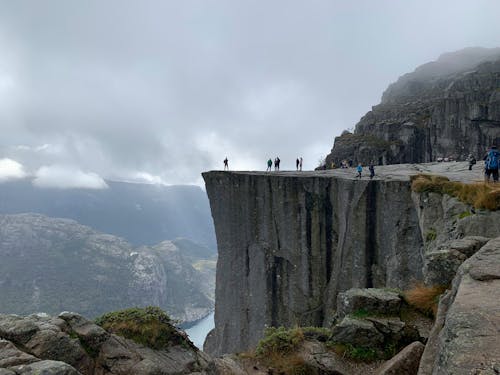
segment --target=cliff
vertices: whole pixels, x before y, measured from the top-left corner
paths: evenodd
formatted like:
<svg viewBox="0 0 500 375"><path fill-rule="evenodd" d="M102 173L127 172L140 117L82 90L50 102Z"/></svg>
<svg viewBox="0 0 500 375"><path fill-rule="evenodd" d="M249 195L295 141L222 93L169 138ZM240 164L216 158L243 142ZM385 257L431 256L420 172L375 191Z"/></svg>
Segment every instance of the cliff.
<svg viewBox="0 0 500 375"><path fill-rule="evenodd" d="M438 60L418 67L414 72L402 76L384 92L381 103L375 106L357 123L353 134L347 132L336 138L331 152L325 160L328 167L333 161L337 166L344 159L367 164L421 163L434 161L438 158L450 157L463 161L471 153L477 158L481 158L492 143L500 143L500 49L469 48L456 52L442 55Z"/></svg>
<svg viewBox="0 0 500 375"><path fill-rule="evenodd" d="M492 213L493 219L483 212L476 214L469 213L470 207L448 196L424 193L418 194L411 191L409 176L420 172L444 174L453 179L472 181L481 177L481 168L468 172L466 163L435 163L424 165L395 165L377 168L375 179L355 179L353 170L336 170L320 172L209 172L202 174L205 180L215 225L219 254L217 267L215 329L207 338L205 349L210 355L247 350L255 346L266 326L329 326L335 314L338 293L354 287L366 287L406 289L416 282L424 279L423 272L431 254L449 242L467 236L495 237L500 235L500 227L485 225L488 220L500 220L498 213Z"/></svg>

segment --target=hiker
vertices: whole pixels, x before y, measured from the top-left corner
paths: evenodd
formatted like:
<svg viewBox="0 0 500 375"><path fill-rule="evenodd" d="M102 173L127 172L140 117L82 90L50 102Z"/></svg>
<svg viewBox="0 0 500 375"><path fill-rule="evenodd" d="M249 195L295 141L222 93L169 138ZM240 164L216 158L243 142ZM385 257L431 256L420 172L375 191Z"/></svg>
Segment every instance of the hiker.
<svg viewBox="0 0 500 375"><path fill-rule="evenodd" d="M356 169L357 171L357 178L361 178L362 170L362 165L360 164L359 163Z"/></svg>
<svg viewBox="0 0 500 375"><path fill-rule="evenodd" d="M370 179L372 179L373 178L375 174L374 165L372 164L369 165Z"/></svg>
<svg viewBox="0 0 500 375"><path fill-rule="evenodd" d="M303 158L301 157L300 156L299 165L300 171L302 171L303 162Z"/></svg>
<svg viewBox="0 0 500 375"><path fill-rule="evenodd" d="M493 145L485 156L483 160L485 160L485 182L489 184L490 176L491 174L493 178L493 182L498 182L499 174L499 165L500 153L497 149L496 145Z"/></svg>
<svg viewBox="0 0 500 375"><path fill-rule="evenodd" d="M476 160L472 154L469 154L468 159L467 159L469 163L469 170L472 170L472 166L476 164Z"/></svg>
<svg viewBox="0 0 500 375"><path fill-rule="evenodd" d="M300 162L298 157L296 160L296 168L297 172L299 170L299 166Z"/></svg>
<svg viewBox="0 0 500 375"><path fill-rule="evenodd" d="M272 161L270 157L267 162L267 167L266 171L271 171L272 163Z"/></svg>
<svg viewBox="0 0 500 375"><path fill-rule="evenodd" d="M229 170L228 165L228 159L227 157L223 160L224 166L224 171Z"/></svg>
<svg viewBox="0 0 500 375"><path fill-rule="evenodd" d="M277 167L278 172L280 169L280 161L281 161L279 157L276 157Z"/></svg>

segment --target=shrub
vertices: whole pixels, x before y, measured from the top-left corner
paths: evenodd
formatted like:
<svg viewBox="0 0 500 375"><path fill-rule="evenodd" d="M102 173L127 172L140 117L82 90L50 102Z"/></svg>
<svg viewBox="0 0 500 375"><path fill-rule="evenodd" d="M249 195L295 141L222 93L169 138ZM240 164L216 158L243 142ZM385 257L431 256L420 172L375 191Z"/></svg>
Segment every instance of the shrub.
<svg viewBox="0 0 500 375"><path fill-rule="evenodd" d="M163 349L171 346L178 345L194 348L193 344L189 340L185 334L177 330L172 324L173 322L167 314L159 308L150 306L143 308L131 308L119 311L107 313L96 319L96 323L108 331L149 347L155 349Z"/></svg>
<svg viewBox="0 0 500 375"><path fill-rule="evenodd" d="M426 242L430 242L435 240L437 237L437 233L435 229L434 228L430 228L426 233L425 240L426 238Z"/></svg>
<svg viewBox="0 0 500 375"><path fill-rule="evenodd" d="M432 175L420 174L411 177L412 185L412 190L416 192L432 192L442 194L447 194L454 197L467 204L469 204L478 209L496 210L500 209L500 186L483 183L478 183L466 184L461 182L451 181L447 177Z"/></svg>
<svg viewBox="0 0 500 375"><path fill-rule="evenodd" d="M445 291L447 287L439 285L433 286L428 287L421 283L415 285L412 289L408 290L403 293L404 298L408 304L416 309L429 316L436 316L439 299L439 296Z"/></svg>
<svg viewBox="0 0 500 375"><path fill-rule="evenodd" d="M305 338L301 328L286 329L285 327L270 327L265 329L264 333L264 337L258 344L256 348L256 355L259 357L269 356L273 354L285 355L295 351Z"/></svg>

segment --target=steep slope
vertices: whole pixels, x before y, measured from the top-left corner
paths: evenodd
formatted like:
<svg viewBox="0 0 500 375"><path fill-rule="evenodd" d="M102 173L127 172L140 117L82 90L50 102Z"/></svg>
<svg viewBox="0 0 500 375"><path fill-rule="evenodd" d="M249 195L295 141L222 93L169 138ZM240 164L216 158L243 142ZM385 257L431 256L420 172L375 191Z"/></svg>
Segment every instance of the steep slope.
<svg viewBox="0 0 500 375"><path fill-rule="evenodd" d="M325 160L328 167L333 161L337 166L344 159L367 164L417 163L434 161L440 157L452 157L462 161L471 153L477 158L481 158L489 146L494 143L500 143L500 49L469 48L455 52L442 55L437 61L420 66L412 73L404 75L384 92L381 103L373 107L358 123L353 134L346 133L335 139L334 147Z"/></svg>
<svg viewBox="0 0 500 375"><path fill-rule="evenodd" d="M448 246L448 242L468 236L495 237L500 236L500 226L487 223L498 223L500 212L489 213L483 211L472 213L469 206L450 197L424 193L418 194L411 191L410 175L423 172L444 174L453 179L471 181L481 177L481 167L469 172L466 163L435 163L426 165L393 165L377 168L375 179L356 179L353 170L338 169L329 171L264 173L244 172L208 172L203 174L215 224L219 255L217 266L215 329L208 337L204 348L210 355L247 350L256 346L266 326L329 326L334 316L338 293L354 287L396 288L407 289L418 281L423 281L427 256Z"/></svg>
<svg viewBox="0 0 500 375"><path fill-rule="evenodd" d="M173 243L166 241L152 247L135 248L128 242L118 237L97 232L72 220L51 218L34 214L0 215L0 308L0 312L24 314L39 312L54 313L65 310L81 312L90 318L108 311L134 306L156 305L164 309L177 319L192 321L205 315L213 308L213 302L204 292L207 282L204 276L193 268Z"/></svg>

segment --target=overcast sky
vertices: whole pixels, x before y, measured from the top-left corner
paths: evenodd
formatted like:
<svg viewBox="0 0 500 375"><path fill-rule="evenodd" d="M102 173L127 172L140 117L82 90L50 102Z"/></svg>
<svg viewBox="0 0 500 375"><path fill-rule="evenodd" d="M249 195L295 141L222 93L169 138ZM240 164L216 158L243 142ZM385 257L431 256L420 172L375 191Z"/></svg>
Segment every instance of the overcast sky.
<svg viewBox="0 0 500 375"><path fill-rule="evenodd" d="M220 168L226 155L232 169L265 169L266 159L280 156L284 168L293 169L296 156L303 156L305 168L311 169L330 151L335 136L354 125L373 105L379 103L383 90L401 75L447 52L470 46L500 47L500 0L454 0L246 1L240 0L86 1L0 0L0 182L9 178L34 177L37 185L66 187L83 186L99 188L106 186L102 179L146 181L172 184L201 183L200 172Z"/></svg>

